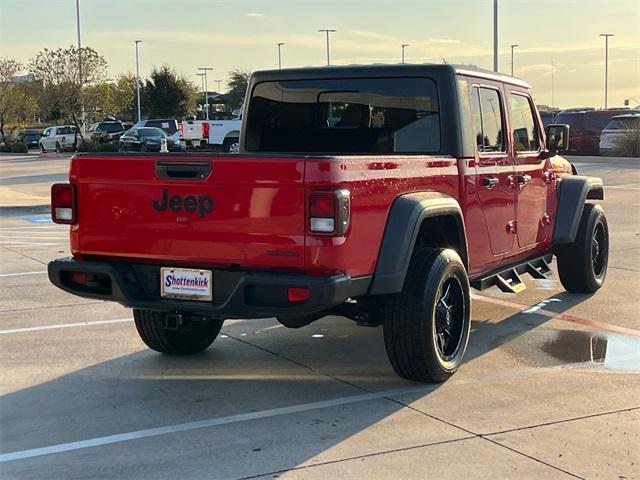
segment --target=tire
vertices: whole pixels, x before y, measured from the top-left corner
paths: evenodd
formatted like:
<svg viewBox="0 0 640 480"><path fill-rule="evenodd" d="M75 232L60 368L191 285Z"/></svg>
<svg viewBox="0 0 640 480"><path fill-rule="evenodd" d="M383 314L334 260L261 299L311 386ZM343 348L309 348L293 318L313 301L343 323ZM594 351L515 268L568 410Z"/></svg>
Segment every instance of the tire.
<svg viewBox="0 0 640 480"><path fill-rule="evenodd" d="M169 330L164 328L164 324L166 313L147 310L134 309L134 319L137 330L144 343L150 348L161 353L177 355L185 355L197 353L205 349L211 345L217 336L224 320L208 319L203 320L200 316L196 321L186 317L186 324L178 330Z"/></svg>
<svg viewBox="0 0 640 480"><path fill-rule="evenodd" d="M226 138L223 143L223 151L226 153L238 153L239 149L239 138L235 137L231 137L233 138Z"/></svg>
<svg viewBox="0 0 640 480"><path fill-rule="evenodd" d="M41 154L45 154L46 152L46 151L43 144L40 144L40 150Z"/></svg>
<svg viewBox="0 0 640 480"><path fill-rule="evenodd" d="M59 143L56 143L55 150L56 153L61 153L62 151L61 147Z"/></svg>
<svg viewBox="0 0 640 480"><path fill-rule="evenodd" d="M414 252L402 292L389 298L385 305L384 338L387 355L394 370L399 376L411 380L423 382L444 382L460 367L467 343L470 329L470 297L468 276L459 255L452 249L441 249L423 248Z"/></svg>
<svg viewBox="0 0 640 480"><path fill-rule="evenodd" d="M609 243L608 223L604 212L601 206L596 204L585 204L576 237L573 243L559 246L556 252L559 276L561 283L568 292L575 293L593 293L603 286L606 276L608 263Z"/></svg>

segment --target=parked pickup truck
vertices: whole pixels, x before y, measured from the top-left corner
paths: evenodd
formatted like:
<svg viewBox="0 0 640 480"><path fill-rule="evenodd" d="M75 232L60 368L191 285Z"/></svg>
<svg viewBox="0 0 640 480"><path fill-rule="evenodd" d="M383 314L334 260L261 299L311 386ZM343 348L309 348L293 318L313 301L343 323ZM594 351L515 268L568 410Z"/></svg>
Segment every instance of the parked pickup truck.
<svg viewBox="0 0 640 480"><path fill-rule="evenodd" d="M216 147L227 153L238 153L239 149L239 139L241 124L241 120L237 119L235 120L190 120L181 122L179 127L180 131L180 137L182 145L188 149L195 148L201 148Z"/></svg>
<svg viewBox="0 0 640 480"><path fill-rule="evenodd" d="M190 354L206 348L215 340L225 319L274 317L287 327L298 328L329 314L344 316L366 326L382 326L390 364L400 376L417 381L444 382L460 366L470 333L470 287L480 290L495 287L514 294L525 288L521 275L542 279L550 274L549 265L555 255L561 282L569 292L593 293L603 285L607 270L609 239L604 209L590 201L604 198L601 179L575 175L572 166L556 153L567 148L568 126L550 125L545 133L527 83L510 77L448 65L399 65L308 68L253 73L248 90L238 154L80 154L72 158L68 183L52 186L52 220L70 225L71 258L56 259L47 266L51 283L81 297L115 301L134 309L135 324L143 341L152 349L169 354Z"/></svg>

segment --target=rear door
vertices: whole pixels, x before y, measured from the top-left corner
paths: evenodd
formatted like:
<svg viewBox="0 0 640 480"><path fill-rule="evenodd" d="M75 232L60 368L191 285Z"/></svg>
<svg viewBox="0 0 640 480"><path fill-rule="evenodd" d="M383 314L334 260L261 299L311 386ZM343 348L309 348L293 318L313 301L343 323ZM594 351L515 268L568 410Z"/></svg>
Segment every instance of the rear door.
<svg viewBox="0 0 640 480"><path fill-rule="evenodd" d="M303 181L305 157L266 157L227 155L195 156L189 155L142 155L80 156L73 159L72 174L78 177L78 224L72 230L72 247L82 255L142 259L168 265L177 265L242 267L246 269L304 269L305 202Z"/></svg>
<svg viewBox="0 0 640 480"><path fill-rule="evenodd" d="M531 247L548 239L550 220L546 211L547 207L547 191L550 177L544 177L544 170L545 160L541 159L542 148L541 131L533 101L527 93L518 91L510 91L509 96L509 109L512 144L512 151L516 161L515 167L516 171L514 186L514 190L517 194L517 234L519 247L524 248Z"/></svg>
<svg viewBox="0 0 640 480"><path fill-rule="evenodd" d="M515 191L512 184L514 172L513 159L509 152L504 132L506 132L506 121L504 101L501 89L496 85L473 85L471 92L472 111L478 158L477 164L478 184L478 193L489 234L492 253L496 255L506 254L512 249L515 226Z"/></svg>

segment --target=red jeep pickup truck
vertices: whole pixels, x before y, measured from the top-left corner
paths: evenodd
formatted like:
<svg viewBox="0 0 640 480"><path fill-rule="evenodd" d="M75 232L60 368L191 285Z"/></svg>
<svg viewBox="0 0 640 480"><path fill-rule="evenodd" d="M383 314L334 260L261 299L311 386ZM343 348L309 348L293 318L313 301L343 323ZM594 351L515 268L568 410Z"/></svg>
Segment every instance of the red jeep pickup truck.
<svg viewBox="0 0 640 480"><path fill-rule="evenodd" d="M133 308L138 334L151 349L170 354L189 354L207 348L215 339L225 318L275 317L287 327L297 328L329 314L344 316L366 326L382 325L389 360L399 376L418 381L444 381L460 366L470 331L470 287L480 290L494 286L511 293L523 290L522 273L541 279L550 273L549 263L556 255L561 283L571 292L594 292L603 284L608 266L608 226L602 207L586 201L604 198L601 179L577 176L571 165L555 153L567 148L568 126L551 124L545 133L527 84L511 77L447 65L397 65L308 68L259 72L252 76L246 99L239 154L82 154L72 157L69 182L52 187L52 213L55 223L69 223L72 256L49 263L49 278L57 287L80 296L114 301Z"/></svg>

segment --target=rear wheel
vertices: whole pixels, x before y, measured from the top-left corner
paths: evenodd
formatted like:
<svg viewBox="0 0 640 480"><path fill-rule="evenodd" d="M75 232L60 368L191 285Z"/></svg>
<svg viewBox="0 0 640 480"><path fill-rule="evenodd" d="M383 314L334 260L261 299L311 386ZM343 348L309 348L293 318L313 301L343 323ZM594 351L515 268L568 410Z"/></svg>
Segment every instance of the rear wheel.
<svg viewBox="0 0 640 480"><path fill-rule="evenodd" d="M238 153L239 151L239 138L228 138L224 140L223 145L223 151L229 153Z"/></svg>
<svg viewBox="0 0 640 480"><path fill-rule="evenodd" d="M592 293L598 290L603 284L607 273L609 245L608 223L602 207L596 204L585 204L576 238L573 243L559 246L556 253L560 281L567 291L574 293Z"/></svg>
<svg viewBox="0 0 640 480"><path fill-rule="evenodd" d="M461 364L468 340L470 327L470 301L469 284L466 271L460 257L454 250L423 248L414 253L402 292L390 298L387 303L384 322L384 339L388 357L395 371L399 376L412 380L426 382L442 382L449 378Z"/></svg>
<svg viewBox="0 0 640 480"><path fill-rule="evenodd" d="M61 153L62 150L60 144L56 142L56 144L55 149L56 153Z"/></svg>
<svg viewBox="0 0 640 480"><path fill-rule="evenodd" d="M184 325L180 325L178 329L168 329L166 322L167 312L159 312L147 310L134 309L134 319L137 330L141 338L148 347L156 351L167 354L184 355L196 353L205 349L211 345L220 331L223 321L200 316L184 316Z"/></svg>

